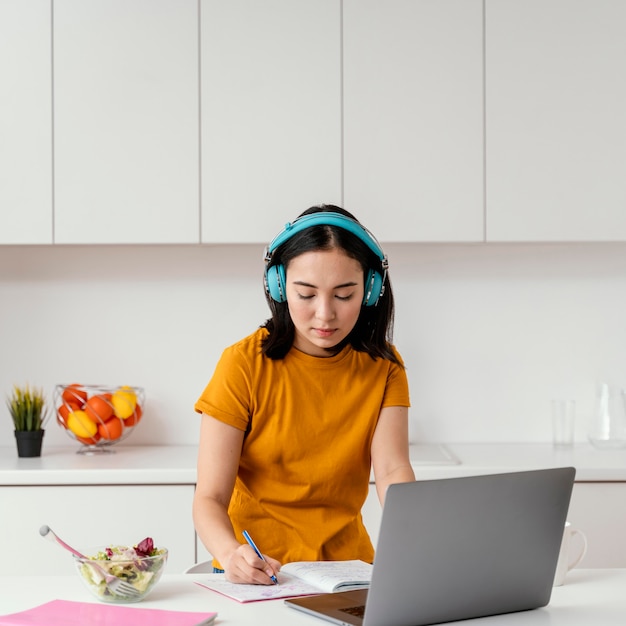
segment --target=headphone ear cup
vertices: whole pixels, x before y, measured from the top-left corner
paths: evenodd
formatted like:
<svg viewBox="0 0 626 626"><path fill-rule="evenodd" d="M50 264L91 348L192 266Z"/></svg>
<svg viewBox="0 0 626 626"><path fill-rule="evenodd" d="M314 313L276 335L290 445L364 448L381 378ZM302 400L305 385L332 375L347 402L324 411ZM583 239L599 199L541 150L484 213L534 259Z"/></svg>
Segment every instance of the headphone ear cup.
<svg viewBox="0 0 626 626"><path fill-rule="evenodd" d="M284 266L281 263L268 268L265 275L266 283L266 289L272 299L278 303L282 303L286 302L286 293L285 289L286 283L286 275ZM383 278L377 271L370 269L365 282L365 289L363 305L368 306L375 306L383 292Z"/></svg>
<svg viewBox="0 0 626 626"><path fill-rule="evenodd" d="M266 288L267 292L273 300L279 303L286 302L286 294L285 290L286 280L285 267L281 264L277 264L266 269L265 280Z"/></svg>
<svg viewBox="0 0 626 626"><path fill-rule="evenodd" d="M363 305L368 306L375 306L383 292L383 279L380 273L370 268L365 283L365 289Z"/></svg>

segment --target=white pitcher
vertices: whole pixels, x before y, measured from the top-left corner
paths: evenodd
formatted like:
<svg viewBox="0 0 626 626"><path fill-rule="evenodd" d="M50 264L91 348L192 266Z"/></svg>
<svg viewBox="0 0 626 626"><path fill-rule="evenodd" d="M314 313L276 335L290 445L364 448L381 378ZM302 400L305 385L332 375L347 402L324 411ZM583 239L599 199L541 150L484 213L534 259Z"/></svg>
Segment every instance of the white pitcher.
<svg viewBox="0 0 626 626"><path fill-rule="evenodd" d="M613 386L603 382L599 387L595 413L591 420L588 436L590 442L597 448L618 448L626 446L626 395L624 389Z"/></svg>

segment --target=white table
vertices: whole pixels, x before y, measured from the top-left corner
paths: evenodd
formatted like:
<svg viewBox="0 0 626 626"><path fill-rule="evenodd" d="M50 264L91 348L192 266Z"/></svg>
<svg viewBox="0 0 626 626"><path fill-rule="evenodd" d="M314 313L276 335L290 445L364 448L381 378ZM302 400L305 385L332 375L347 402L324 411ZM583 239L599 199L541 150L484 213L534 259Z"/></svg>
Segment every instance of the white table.
<svg viewBox="0 0 626 626"><path fill-rule="evenodd" d="M460 622L455 622L461 625L507 626L511 625L538 626L623 626L626 622L626 569L583 570L569 572L564 586L554 588L550 604L545 608L519 613ZM218 624L247 625L254 623L282 626L321 626L326 622L290 609L280 600L241 604L194 584L194 580L206 580L210 575L165 575L146 601L131 606L187 611L218 611ZM27 609L50 600L59 599L89 602L95 601L76 576L6 576L0 576L0 615Z"/></svg>

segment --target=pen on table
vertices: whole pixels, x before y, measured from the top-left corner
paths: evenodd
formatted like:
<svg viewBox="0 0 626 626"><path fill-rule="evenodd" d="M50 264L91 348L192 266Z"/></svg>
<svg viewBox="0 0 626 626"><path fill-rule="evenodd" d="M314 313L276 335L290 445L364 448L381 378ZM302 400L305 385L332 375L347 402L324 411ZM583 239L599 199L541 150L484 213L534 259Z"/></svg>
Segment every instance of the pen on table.
<svg viewBox="0 0 626 626"><path fill-rule="evenodd" d="M253 549L259 558L265 562L267 562L247 531L243 529L242 533L247 542ZM273 574L270 578L274 584L278 584L278 578Z"/></svg>

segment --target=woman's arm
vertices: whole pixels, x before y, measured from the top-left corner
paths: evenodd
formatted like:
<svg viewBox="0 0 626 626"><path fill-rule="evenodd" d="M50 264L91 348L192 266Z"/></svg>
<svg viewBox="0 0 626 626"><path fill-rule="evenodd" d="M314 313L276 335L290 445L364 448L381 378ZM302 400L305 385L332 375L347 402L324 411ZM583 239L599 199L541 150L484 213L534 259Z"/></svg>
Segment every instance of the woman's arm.
<svg viewBox="0 0 626 626"><path fill-rule="evenodd" d="M371 451L377 493L382 506L387 488L390 484L415 481L415 476L410 463L408 447L408 408L399 406L382 408L372 442Z"/></svg>
<svg viewBox="0 0 626 626"><path fill-rule="evenodd" d="M201 540L211 554L218 560L225 571L227 578L233 582L265 584L272 584L270 577L280 569L280 563L266 555L267 563L259 559L251 547L236 538L228 513L228 506L232 495L240 459L244 432L204 414L202 414L197 469L197 481L193 504L193 519L196 530Z"/></svg>

